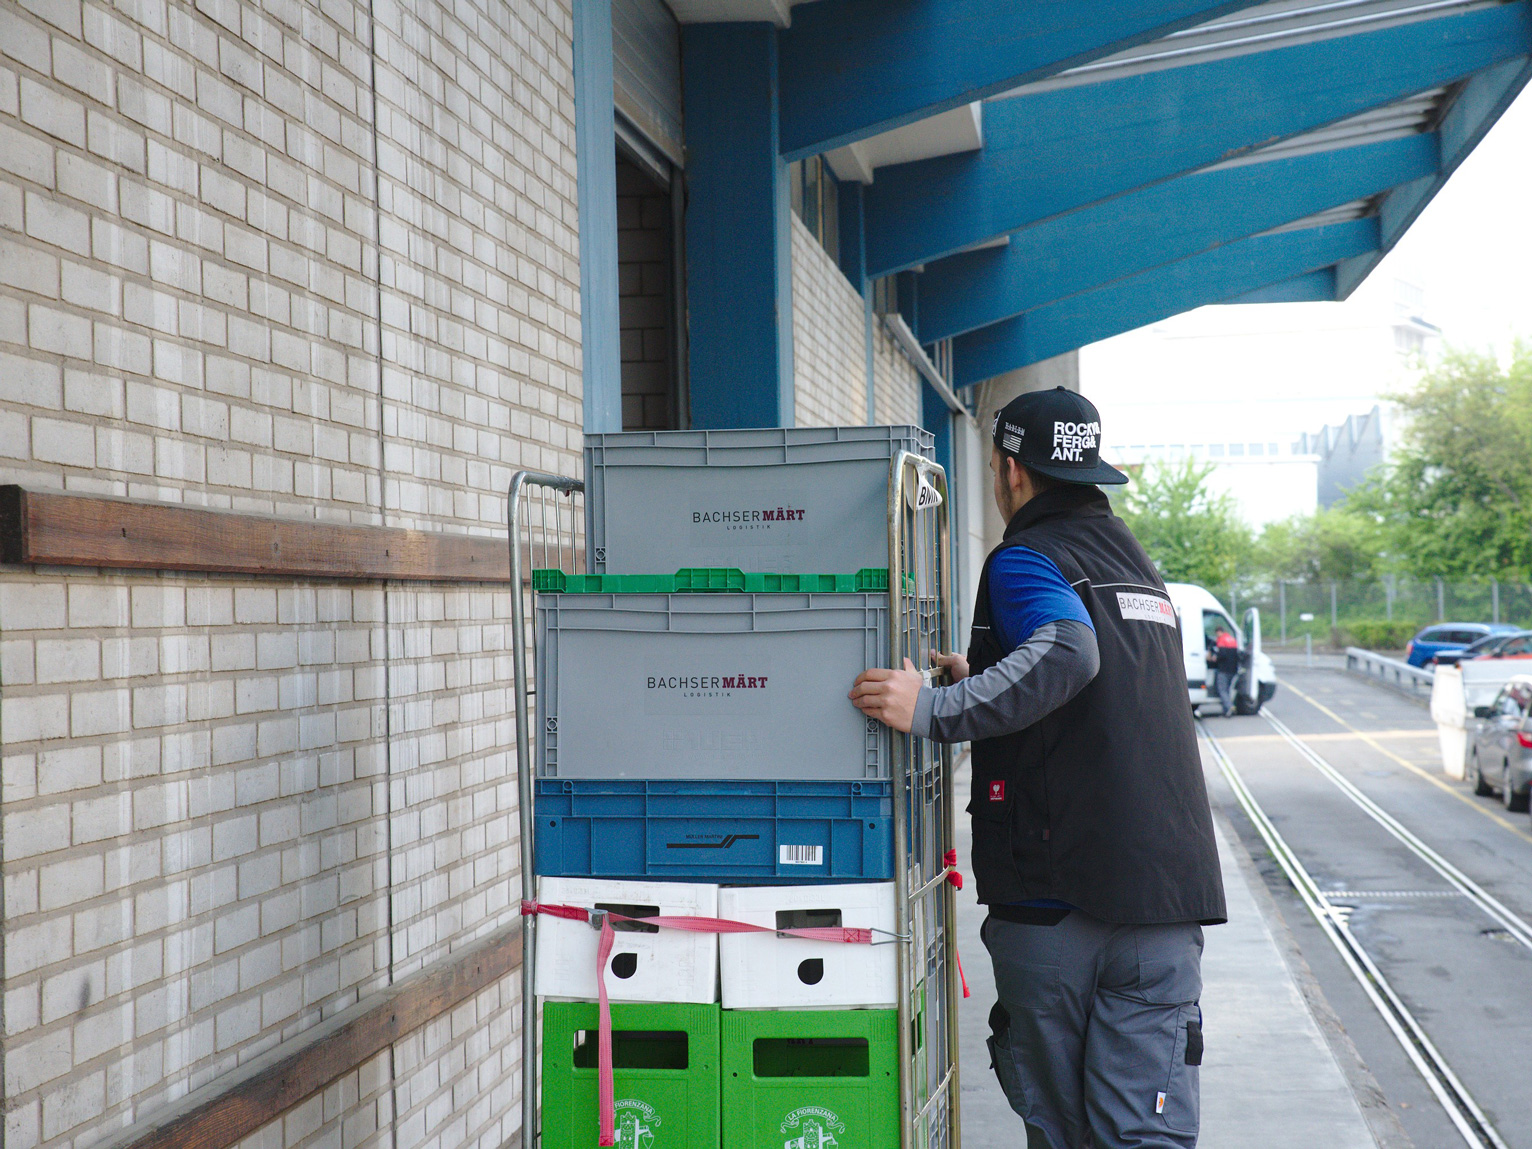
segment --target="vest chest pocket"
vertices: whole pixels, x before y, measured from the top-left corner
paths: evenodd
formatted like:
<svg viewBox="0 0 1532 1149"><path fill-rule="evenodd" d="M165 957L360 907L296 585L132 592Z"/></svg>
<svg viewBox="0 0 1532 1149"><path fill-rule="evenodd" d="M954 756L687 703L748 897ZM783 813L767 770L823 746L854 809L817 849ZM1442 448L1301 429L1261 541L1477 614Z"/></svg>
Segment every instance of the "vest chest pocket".
<svg viewBox="0 0 1532 1149"><path fill-rule="evenodd" d="M1012 826L1016 798L1014 781L1005 770L996 768L984 759L990 756L977 752L973 756L973 776L972 793L967 809L973 820L973 850L975 871L997 873L1013 869Z"/></svg>

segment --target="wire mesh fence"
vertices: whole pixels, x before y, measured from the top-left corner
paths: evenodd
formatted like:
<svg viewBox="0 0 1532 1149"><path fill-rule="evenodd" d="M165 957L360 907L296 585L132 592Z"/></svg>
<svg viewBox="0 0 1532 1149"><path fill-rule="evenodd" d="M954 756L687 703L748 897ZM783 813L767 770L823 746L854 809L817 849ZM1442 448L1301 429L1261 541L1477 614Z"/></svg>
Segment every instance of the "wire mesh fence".
<svg viewBox="0 0 1532 1149"><path fill-rule="evenodd" d="M1298 581L1292 580L1244 580L1223 588L1210 588L1236 618L1251 605L1261 609L1263 644L1277 647L1312 642L1337 648L1353 644L1398 651L1418 629L1439 622L1503 623L1532 630L1532 585L1498 580L1469 581L1384 575L1374 580Z"/></svg>

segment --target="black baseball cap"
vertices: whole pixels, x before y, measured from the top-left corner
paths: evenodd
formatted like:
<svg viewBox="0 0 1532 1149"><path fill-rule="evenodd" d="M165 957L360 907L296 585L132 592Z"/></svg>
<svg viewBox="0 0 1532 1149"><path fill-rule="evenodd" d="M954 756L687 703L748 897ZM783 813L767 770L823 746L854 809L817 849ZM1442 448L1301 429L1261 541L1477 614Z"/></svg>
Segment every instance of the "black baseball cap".
<svg viewBox="0 0 1532 1149"><path fill-rule="evenodd" d="M992 434L995 447L1036 472L1061 481L1082 484L1125 484L1129 477L1100 459L1101 418L1095 406L1080 394L1060 386L1052 390L1030 392L1017 396L996 413Z"/></svg>

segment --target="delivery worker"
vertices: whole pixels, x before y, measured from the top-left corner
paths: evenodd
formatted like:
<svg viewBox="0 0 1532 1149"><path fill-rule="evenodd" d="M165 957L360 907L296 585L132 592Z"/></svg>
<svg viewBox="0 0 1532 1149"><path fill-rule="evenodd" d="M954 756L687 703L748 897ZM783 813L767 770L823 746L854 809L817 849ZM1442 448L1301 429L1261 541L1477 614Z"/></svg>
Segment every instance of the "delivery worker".
<svg viewBox="0 0 1532 1149"><path fill-rule="evenodd" d="M1194 1147L1199 1129L1201 926L1225 921L1225 905L1211 818L1192 722L1177 618L1159 573L1097 485L1127 480L1099 457L1100 415L1086 398L1061 388L1014 398L995 418L991 462L995 499L1009 526L981 572L968 656L932 653L956 683L930 687L907 659L904 670L871 669L858 677L850 695L858 708L895 728L940 741L972 743L973 866L978 899L989 911L981 933L993 961L998 999L990 1015L992 1063L1010 1103L1026 1124L1028 1149Z"/></svg>
<svg viewBox="0 0 1532 1149"><path fill-rule="evenodd" d="M1219 627L1212 644L1209 660L1213 665L1215 676L1215 690L1222 706L1222 717L1228 717L1234 711L1234 689L1239 670L1240 653L1237 641L1227 628Z"/></svg>

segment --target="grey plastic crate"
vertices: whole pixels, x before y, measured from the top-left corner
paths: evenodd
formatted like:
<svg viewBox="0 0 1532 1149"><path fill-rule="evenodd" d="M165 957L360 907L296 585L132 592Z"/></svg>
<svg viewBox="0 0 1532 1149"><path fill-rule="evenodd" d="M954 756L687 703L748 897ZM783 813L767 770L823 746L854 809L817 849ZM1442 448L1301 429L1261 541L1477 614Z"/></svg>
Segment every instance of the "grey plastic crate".
<svg viewBox="0 0 1532 1149"><path fill-rule="evenodd" d="M539 594L536 604L538 775L545 778L658 779L888 779L891 742L887 728L857 711L846 696L857 674L888 659L888 597L880 594L723 593L719 594Z"/></svg>
<svg viewBox="0 0 1532 1149"><path fill-rule="evenodd" d="M585 436L587 542L591 571L598 573L655 573L687 567L734 567L755 571L796 572L887 567L887 493L890 458L902 450L931 457L934 443L931 434L913 425L611 433Z"/></svg>

